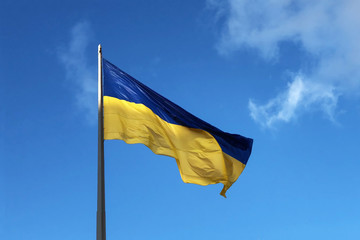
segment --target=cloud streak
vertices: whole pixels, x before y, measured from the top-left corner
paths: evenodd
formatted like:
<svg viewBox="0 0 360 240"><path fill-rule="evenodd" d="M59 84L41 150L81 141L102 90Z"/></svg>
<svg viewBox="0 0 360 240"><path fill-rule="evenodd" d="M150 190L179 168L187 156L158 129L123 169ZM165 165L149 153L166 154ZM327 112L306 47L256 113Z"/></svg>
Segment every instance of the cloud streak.
<svg viewBox="0 0 360 240"><path fill-rule="evenodd" d="M360 32L357 28L360 24L360 16L357 12L360 7L360 2L356 0L345 0L341 1L321 0L316 1L304 0L227 0L227 5L219 4L219 1L211 0L207 1L222 13L226 12L225 16L225 23L221 38L218 44L219 53L226 54L246 48L257 50L261 57L268 61L278 57L281 44L285 42L291 42L301 47L302 51L316 61L312 69L298 69L302 74L295 74L289 82L288 88L264 104L256 104L253 99L249 101L250 114L254 120L265 126L271 127L277 122L289 122L305 111L316 109L323 110L331 120L340 95L357 95L360 87L360 37Z"/></svg>
<svg viewBox="0 0 360 240"><path fill-rule="evenodd" d="M65 68L66 72L66 77L73 89L76 89L75 96L76 103L80 110L84 111L86 118L90 123L94 123L94 119L96 119L97 110L96 105L97 107L97 70L96 66L91 66L87 59L86 51L88 48L89 43L92 38L92 33L90 24L87 22L78 22L71 30L71 37L69 42L66 47L62 49L58 52L58 56Z"/></svg>
<svg viewBox="0 0 360 240"><path fill-rule="evenodd" d="M337 104L338 97L333 88L328 85L323 85L305 80L298 74L291 83L288 84L287 90L273 98L263 105L256 105L253 100L249 100L249 106L250 114L253 119L264 127L273 127L278 122L289 122L297 117L300 111L309 110L309 108L323 111L329 119L333 119L334 112Z"/></svg>

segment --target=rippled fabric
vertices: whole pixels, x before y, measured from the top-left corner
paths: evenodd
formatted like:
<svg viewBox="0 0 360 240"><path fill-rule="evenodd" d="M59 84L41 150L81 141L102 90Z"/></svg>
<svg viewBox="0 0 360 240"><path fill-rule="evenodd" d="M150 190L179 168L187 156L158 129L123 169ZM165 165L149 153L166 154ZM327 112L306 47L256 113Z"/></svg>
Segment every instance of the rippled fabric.
<svg viewBox="0 0 360 240"><path fill-rule="evenodd" d="M104 75L104 139L121 139L128 143L142 143L149 147L154 153L174 157L177 162L181 176L184 182L205 185L223 182L224 186L221 195L225 196L225 192L237 179L245 167L252 150L252 139L235 134L226 133L214 127L191 114L149 88L104 59L103 63Z"/></svg>

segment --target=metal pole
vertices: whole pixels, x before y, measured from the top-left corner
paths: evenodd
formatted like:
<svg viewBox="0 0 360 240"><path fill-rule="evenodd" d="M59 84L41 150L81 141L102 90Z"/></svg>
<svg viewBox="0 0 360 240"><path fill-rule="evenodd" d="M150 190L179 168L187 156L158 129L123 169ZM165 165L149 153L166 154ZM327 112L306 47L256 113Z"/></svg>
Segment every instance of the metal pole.
<svg viewBox="0 0 360 240"><path fill-rule="evenodd" d="M104 171L104 135L103 128L104 130L103 115L103 95L102 72L102 53L101 46L99 43L98 50L98 180L97 203L97 231L96 236L97 234L96 240L106 240L105 204L105 194Z"/></svg>

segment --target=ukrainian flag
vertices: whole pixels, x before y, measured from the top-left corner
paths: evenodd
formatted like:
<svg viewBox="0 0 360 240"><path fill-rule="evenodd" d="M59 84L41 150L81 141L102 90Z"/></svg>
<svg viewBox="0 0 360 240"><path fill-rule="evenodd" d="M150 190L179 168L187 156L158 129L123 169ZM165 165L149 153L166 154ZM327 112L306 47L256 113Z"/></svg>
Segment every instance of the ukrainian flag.
<svg viewBox="0 0 360 240"><path fill-rule="evenodd" d="M243 171L251 153L253 140L239 135L224 132L196 117L154 91L118 68L103 58L104 87L103 91L104 97L104 139L120 139L130 144L139 143L144 144L157 154L175 157L183 182L204 185L222 183L224 186L220 194L225 197L226 192Z"/></svg>

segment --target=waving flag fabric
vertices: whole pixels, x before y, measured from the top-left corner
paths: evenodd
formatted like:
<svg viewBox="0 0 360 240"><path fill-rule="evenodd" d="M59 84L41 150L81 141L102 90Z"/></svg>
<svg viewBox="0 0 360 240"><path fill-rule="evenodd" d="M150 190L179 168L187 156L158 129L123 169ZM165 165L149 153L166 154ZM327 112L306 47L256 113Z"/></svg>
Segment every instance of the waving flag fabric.
<svg viewBox="0 0 360 240"><path fill-rule="evenodd" d="M220 194L224 196L227 190L238 178L245 167L251 153L253 140L239 135L224 132L196 117L130 76L103 58L104 84L104 139L120 139L128 143L142 143L149 147L154 153L169 156L175 158L183 181L189 183L204 185L219 183L223 183L224 187Z"/></svg>

